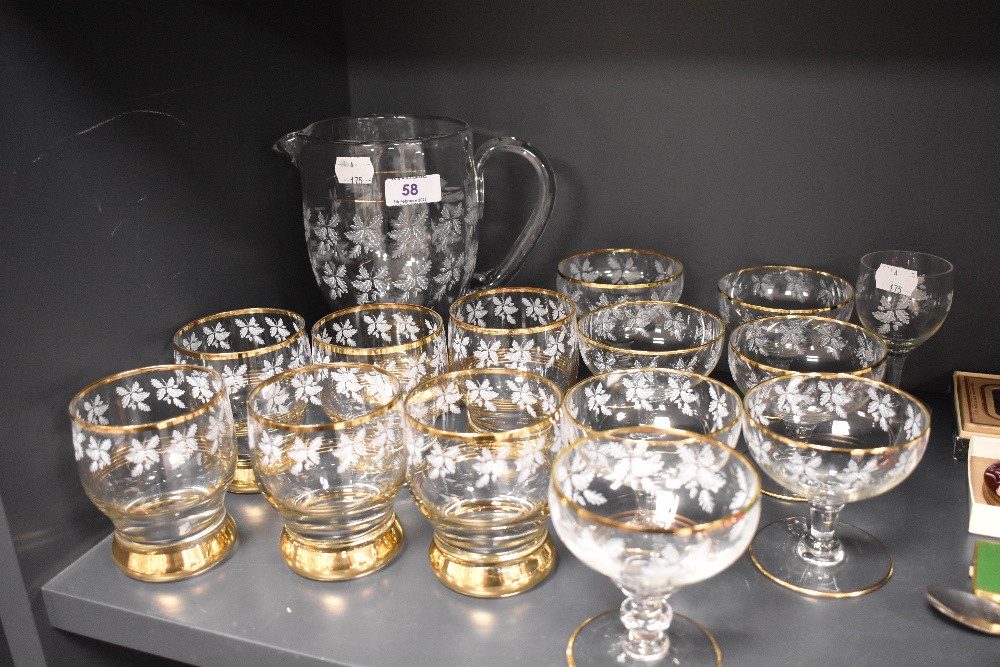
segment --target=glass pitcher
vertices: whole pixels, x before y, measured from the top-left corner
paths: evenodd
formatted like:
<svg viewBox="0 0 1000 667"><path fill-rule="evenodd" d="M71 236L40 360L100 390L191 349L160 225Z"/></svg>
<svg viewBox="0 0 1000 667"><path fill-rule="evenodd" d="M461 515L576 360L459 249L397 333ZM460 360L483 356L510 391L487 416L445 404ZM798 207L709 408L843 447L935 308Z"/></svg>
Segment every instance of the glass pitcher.
<svg viewBox="0 0 1000 667"><path fill-rule="evenodd" d="M489 139L474 154L471 128L463 121L442 117L383 116L358 118L344 117L321 121L280 138L273 146L276 151L289 157L300 173L303 195L303 214L309 257L317 281L334 309L374 302L411 303L443 311L464 292L502 285L513 275L537 240L549 218L555 199L555 175L545 156L525 142L509 137ZM529 161L538 177L539 195L534 210L506 257L499 264L486 272L475 272L479 226L484 204L483 166L493 154L504 151L519 154Z"/></svg>

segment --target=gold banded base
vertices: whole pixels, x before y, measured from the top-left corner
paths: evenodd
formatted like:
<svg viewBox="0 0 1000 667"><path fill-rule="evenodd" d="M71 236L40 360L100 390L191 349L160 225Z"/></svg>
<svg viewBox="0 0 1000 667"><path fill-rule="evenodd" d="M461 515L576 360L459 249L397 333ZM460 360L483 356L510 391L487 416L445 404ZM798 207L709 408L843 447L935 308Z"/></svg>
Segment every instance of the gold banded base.
<svg viewBox="0 0 1000 667"><path fill-rule="evenodd" d="M217 529L195 541L173 545L152 547L135 543L115 533L112 545L113 562L128 576L145 582L168 582L187 578L201 573L220 563L229 554L237 539L237 528L234 518L227 512L224 520Z"/></svg>
<svg viewBox="0 0 1000 667"><path fill-rule="evenodd" d="M543 580L554 568L556 557L555 545L550 535L534 550L513 559L485 559L470 553L467 560L441 550L435 538L430 545L429 554L430 565L437 578L448 588L462 594L479 598L502 598L518 594L533 587Z"/></svg>
<svg viewBox="0 0 1000 667"><path fill-rule="evenodd" d="M306 578L321 581L333 581L354 579L370 574L388 564L399 552L403 544L403 528L395 516L388 528L370 541L346 547L334 547L326 546L321 542L299 538L283 528L280 538L280 550L285 563L296 573Z"/></svg>
<svg viewBox="0 0 1000 667"><path fill-rule="evenodd" d="M260 493L260 489L257 485L251 459L238 458L234 477L228 490L233 493L246 494L251 494Z"/></svg>

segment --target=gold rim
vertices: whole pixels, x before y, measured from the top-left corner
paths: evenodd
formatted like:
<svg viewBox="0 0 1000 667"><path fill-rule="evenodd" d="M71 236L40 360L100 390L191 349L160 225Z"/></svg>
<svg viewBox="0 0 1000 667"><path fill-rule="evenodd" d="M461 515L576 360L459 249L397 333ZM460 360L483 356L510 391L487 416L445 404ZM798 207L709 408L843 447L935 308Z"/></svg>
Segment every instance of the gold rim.
<svg viewBox="0 0 1000 667"><path fill-rule="evenodd" d="M561 451L552 464L551 486L558 496L560 503L567 507L574 513L591 521L630 533L648 533L687 536L707 532L738 521L748 514L760 500L761 490L759 473L746 456L718 440L706 435L675 429L644 426L634 426L614 429L595 433L576 440ZM632 442L659 442L654 440L636 440L617 434L634 432L659 433L682 436L680 440L668 441L672 444L681 444L693 440L721 448L728 456L732 456L742 463L744 468L757 483L755 491L743 508L711 521L690 526L667 527L643 527L623 523L594 513L567 497L559 485L555 471L561 460L572 450L598 437L603 437Z"/></svg>
<svg viewBox="0 0 1000 667"><path fill-rule="evenodd" d="M792 373L768 379L748 390L744 399L744 414L757 430L761 431L771 438L780 442L806 451L813 450L823 452L848 454L852 456L877 455L897 451L901 452L920 443L928 435L930 427L930 413L924 404L907 392L880 381L844 373ZM774 432L754 419L747 407L750 403L750 398L768 385L793 379L812 379L832 381L837 379L873 385L888 391L895 395L901 396L919 409L924 416L925 427L916 437L896 445L867 448L848 448L801 442Z"/></svg>
<svg viewBox="0 0 1000 667"><path fill-rule="evenodd" d="M415 429L425 434L470 442L501 442L516 440L554 428L557 423L563 394L556 384L544 377L525 371L500 368L488 368L484 369L468 369L453 371L432 377L420 383L406 395L403 401L403 410L407 423ZM409 405L422 394L430 390L433 386L446 383L450 380L491 374L496 374L523 377L547 386L551 389L555 398L553 412L544 416L539 421L527 426L500 432L483 433L451 431L443 430L428 425L412 417L409 412Z"/></svg>
<svg viewBox="0 0 1000 667"><path fill-rule="evenodd" d="M528 335L556 329L565 326L576 318L576 308L574 303L566 296L558 292L540 288L530 288L504 287L470 293L456 300L449 309L449 320L457 326L465 330L478 333L494 335ZM545 325L517 328L498 328L482 327L464 322L456 315L467 301L497 294L516 294L514 293L542 295L556 299L566 305L568 313L565 317Z"/></svg>
<svg viewBox="0 0 1000 667"><path fill-rule="evenodd" d="M96 381L76 394L71 401L68 410L72 422L89 431L110 434L125 434L157 429L163 429L192 420L204 414L216 406L227 395L225 382L217 372L210 368L188 364L167 364L139 368L122 372ZM92 423L76 415L74 410L87 394L101 387L128 377L155 372L174 372L182 371L208 374L218 381L219 388L210 399L203 404L180 415L160 421L116 426Z"/></svg>
<svg viewBox="0 0 1000 667"><path fill-rule="evenodd" d="M305 320L299 315L289 310L268 308L250 308L221 312L198 319L187 324L175 333L173 339L173 346L176 351L188 357L207 360L227 360L247 358L267 354L288 347L305 334ZM299 325L298 330L281 342L245 351L215 352L202 352L190 350L181 345L180 341L184 334L207 322L229 317L256 314L267 314L287 316Z"/></svg>
<svg viewBox="0 0 1000 667"><path fill-rule="evenodd" d="M400 384L393 375L382 369L369 364L330 363L328 364L313 364L283 372L262 382L249 393L246 400L248 417L267 427L289 432L304 433L345 430L365 423L384 414L397 407L401 400ZM254 409L252 403L262 389L299 374L330 368L348 368L376 372L388 378L396 390L391 398L384 404L364 414L348 420L324 424L290 424L262 415Z"/></svg>
<svg viewBox="0 0 1000 667"><path fill-rule="evenodd" d="M749 321L739 325L733 330L729 340L729 351L752 367L760 368L772 372L784 375L791 374L796 372L767 365L753 360L735 348L733 340L743 328L769 321L788 320L806 320L826 322L847 326L875 339L875 341L881 343L884 351L881 357L873 365L854 371L846 371L841 374L860 375L870 372L886 361L888 354L888 345L883 337L865 328L843 320L818 316L780 315L778 316L770 316Z"/></svg>
<svg viewBox="0 0 1000 667"><path fill-rule="evenodd" d="M620 248L602 249L583 252L562 259L557 266L557 272L560 277L569 282L600 290L619 290L645 288L660 286L676 281L683 275L683 263L673 257L653 251L636 249ZM647 255L667 260L678 266L678 272L662 280L641 283L615 284L588 282L570 277L563 270L563 265L578 258L614 254L636 254Z"/></svg>
<svg viewBox="0 0 1000 667"><path fill-rule="evenodd" d="M606 305L589 312L579 319L577 323L577 331L581 339L587 341L591 346L615 352L637 356L668 356L688 354L711 347L719 342L725 337L725 325L719 317L709 312L699 308L676 302L652 301L628 301ZM643 350L631 350L612 346L594 339L583 332L583 322L596 313L618 307L631 305L672 306L704 314L719 324L720 334L707 342L693 347L659 352Z"/></svg>
<svg viewBox="0 0 1000 667"><path fill-rule="evenodd" d="M743 401L737 392L727 385L712 378L687 371L672 369L654 368L656 369L634 369L615 371L610 371L589 377L575 384L567 390L563 399L562 406L567 405L571 396L576 392L583 391L586 386L600 383L604 385L603 380L612 376L620 376L640 373L651 373L655 375L682 375L716 387L734 399L737 406L735 418L722 427L704 435L723 442L714 436L730 429L739 424L743 411ZM596 433L603 432L588 427L583 424L566 409L565 413L573 424L590 433Z"/></svg>
<svg viewBox="0 0 1000 667"><path fill-rule="evenodd" d="M337 311L326 316L314 324L311 330L311 340L312 344L329 352L349 356L367 356L373 353L384 354L404 353L428 344L444 332L444 322L440 315L431 309L421 306L409 304L388 304L378 303L361 305ZM408 310L416 312L432 319L435 323L435 328L429 333L414 341L393 345L369 347L357 347L344 346L325 342L317 337L317 332L326 326L332 320L359 312L372 310Z"/></svg>
<svg viewBox="0 0 1000 667"><path fill-rule="evenodd" d="M854 295L854 289L853 285L840 276L823 271L806 267L782 265L765 265L742 269L728 273L719 280L718 287L718 292L728 301L757 310L781 314L785 313L804 314L828 312L845 306L852 302ZM723 289L723 283L732 277L745 273L754 272L763 270L778 270L799 271L827 277L833 279L846 286L848 291L848 297L839 303L819 308L803 309L777 308L753 304L733 297Z"/></svg>

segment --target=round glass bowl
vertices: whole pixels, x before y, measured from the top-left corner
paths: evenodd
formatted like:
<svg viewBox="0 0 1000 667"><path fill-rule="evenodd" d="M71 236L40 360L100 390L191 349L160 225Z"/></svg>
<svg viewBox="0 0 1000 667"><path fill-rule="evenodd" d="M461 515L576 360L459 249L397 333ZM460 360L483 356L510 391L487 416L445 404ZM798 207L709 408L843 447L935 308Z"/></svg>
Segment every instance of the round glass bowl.
<svg viewBox="0 0 1000 667"><path fill-rule="evenodd" d="M592 373L599 373L630 368L670 368L708 375L715 367L723 351L725 327L718 317L701 309L681 304L656 301L635 301L602 306L583 316L578 323L581 356Z"/></svg>
<svg viewBox="0 0 1000 667"><path fill-rule="evenodd" d="M577 315L581 316L598 307L618 302L647 300L675 302L680 299L684 280L682 263L672 257L652 251L629 249L601 249L582 253L568 257L559 262L557 272L557 290L571 298L577 307Z"/></svg>
<svg viewBox="0 0 1000 667"><path fill-rule="evenodd" d="M763 266L744 269L727 274L720 279L718 286L719 311L726 326L732 328L751 320L767 316L788 314L824 316L847 321L853 311L854 289L851 283L837 276L814 269L790 266Z"/></svg>
<svg viewBox="0 0 1000 667"><path fill-rule="evenodd" d="M773 316L750 321L735 328L729 338L728 358L731 374L740 391L745 394L750 388L767 379L792 373L827 372L844 373L877 380L881 380L885 372L887 345L881 337L859 326L839 320L815 316Z"/></svg>
<svg viewBox="0 0 1000 667"><path fill-rule="evenodd" d="M742 400L733 389L716 380L688 372L668 369L631 369L605 373L581 380L566 392L562 406L562 426L561 445L566 445L575 440L597 432L628 427L646 427L669 428L710 436L730 446L735 446L741 432Z"/></svg>

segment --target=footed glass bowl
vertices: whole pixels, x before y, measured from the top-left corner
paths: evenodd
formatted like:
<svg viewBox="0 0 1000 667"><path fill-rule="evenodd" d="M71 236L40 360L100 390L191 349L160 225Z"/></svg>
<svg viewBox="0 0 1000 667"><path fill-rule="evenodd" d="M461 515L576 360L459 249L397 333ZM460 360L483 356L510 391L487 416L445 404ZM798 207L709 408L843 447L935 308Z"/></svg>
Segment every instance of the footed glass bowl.
<svg viewBox="0 0 1000 667"><path fill-rule="evenodd" d="M763 266L735 271L722 277L718 285L719 312L726 326L732 328L751 320L773 315L791 314L824 316L847 321L853 311L854 289L851 283L837 276L813 269L791 266Z"/></svg>
<svg viewBox="0 0 1000 667"><path fill-rule="evenodd" d="M713 314L695 307L677 303L656 301L636 302L632 301L605 306L592 311L579 320L580 353L587 367L594 373L633 368L669 368L707 375L714 369L723 351L725 328L721 320Z"/></svg>
<svg viewBox="0 0 1000 667"><path fill-rule="evenodd" d="M557 289L575 302L579 317L598 307L625 301L654 300L674 302L680 299L684 284L683 264L670 256L647 250L625 249L601 249L573 255L560 261L557 268Z"/></svg>
<svg viewBox="0 0 1000 667"><path fill-rule="evenodd" d="M859 326L839 320L816 316L774 316L754 320L736 327L730 336L728 353L729 367L734 380L744 394L752 387L765 380L790 373L827 372L845 373L877 380L881 380L885 372L887 345L881 337Z"/></svg>

